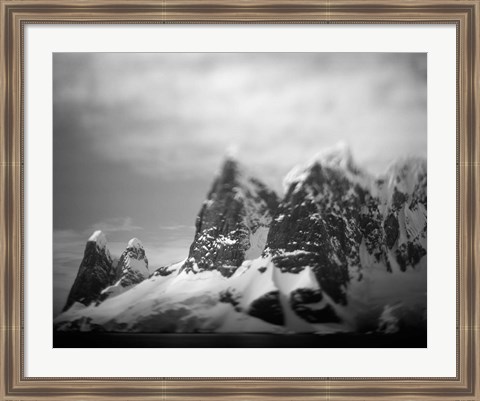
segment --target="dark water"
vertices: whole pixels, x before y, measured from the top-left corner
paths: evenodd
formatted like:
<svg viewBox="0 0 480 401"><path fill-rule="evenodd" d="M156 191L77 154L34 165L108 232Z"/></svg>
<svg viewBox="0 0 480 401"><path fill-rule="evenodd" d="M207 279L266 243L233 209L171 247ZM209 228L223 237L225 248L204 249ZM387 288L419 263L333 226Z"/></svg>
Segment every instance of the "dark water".
<svg viewBox="0 0 480 401"><path fill-rule="evenodd" d="M272 334L206 334L194 333L190 334L140 333L113 333L95 332L91 333L71 332L54 332L53 341L53 348L425 348L427 344L426 332L405 333L389 335L375 334L339 334L325 335L303 334L282 335Z"/></svg>

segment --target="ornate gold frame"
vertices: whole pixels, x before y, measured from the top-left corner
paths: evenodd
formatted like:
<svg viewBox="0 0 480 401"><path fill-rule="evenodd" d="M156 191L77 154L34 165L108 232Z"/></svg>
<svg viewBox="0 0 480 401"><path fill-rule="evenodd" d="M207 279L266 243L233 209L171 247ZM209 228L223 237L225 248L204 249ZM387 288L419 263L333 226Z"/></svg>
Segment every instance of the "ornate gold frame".
<svg viewBox="0 0 480 401"><path fill-rule="evenodd" d="M162 0L156 1L136 0L86 0L75 2L64 0L0 0L1 69L0 150L1 154L0 193L1 216L0 221L0 400L96 399L101 400L125 399L134 400L158 399L167 400L206 400L214 398L224 400L264 400L280 398L300 400L365 400L369 399L480 400L479 347L479 256L480 215L477 211L477 196L479 190L480 90L480 0L298 0L237 0L233 1L211 0ZM115 23L134 23L302 23L455 24L457 33L457 322L457 374L455 378L259 378L100 378L33 378L24 376L23 321L23 238L24 234L23 151L23 33L25 24L63 23Z"/></svg>

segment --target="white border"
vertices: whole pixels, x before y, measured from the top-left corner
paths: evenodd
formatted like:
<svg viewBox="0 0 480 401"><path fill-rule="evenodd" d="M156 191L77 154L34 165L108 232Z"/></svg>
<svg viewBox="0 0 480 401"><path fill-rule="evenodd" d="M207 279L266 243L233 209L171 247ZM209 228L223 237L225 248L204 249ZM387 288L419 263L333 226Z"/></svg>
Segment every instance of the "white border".
<svg viewBox="0 0 480 401"><path fill-rule="evenodd" d="M430 25L346 26L341 25L261 26L172 26L26 25L25 146L26 251L25 260L25 374L29 377L188 377L192 376L255 377L453 377L455 373L455 244L456 240L455 119L455 27ZM52 349L52 76L52 52L207 52L274 51L289 52L346 52L355 51L384 52L428 52L428 195L429 199L428 234L428 349L129 349Z"/></svg>

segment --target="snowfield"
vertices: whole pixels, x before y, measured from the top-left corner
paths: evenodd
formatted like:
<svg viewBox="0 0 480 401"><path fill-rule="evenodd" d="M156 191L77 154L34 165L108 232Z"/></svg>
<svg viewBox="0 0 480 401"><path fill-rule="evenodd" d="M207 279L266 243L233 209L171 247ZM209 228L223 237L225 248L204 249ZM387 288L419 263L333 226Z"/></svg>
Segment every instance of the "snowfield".
<svg viewBox="0 0 480 401"><path fill-rule="evenodd" d="M335 332L352 332L361 329L394 331L398 329L399 316L405 318L420 319L417 312L426 313L426 256L417 269L406 272L389 273L381 266L375 266L363 272L363 280L352 281L348 289L348 302L346 306L335 304L323 291L323 301L308 305L314 309L323 309L328 303L342 319L342 323L309 323L296 314L292 308L290 300L293 292L300 289L321 290L309 266L297 274L287 272L283 273L267 257L244 262L231 278L225 278L219 271L179 272L184 260L168 268L172 273L166 276L153 276L119 294L113 294L101 303L87 306L77 303L56 318L54 323L58 330L101 330L127 332L222 332L227 333L254 332L289 333L313 332L323 334ZM269 323L259 318L249 315L249 310L254 302L264 296L275 291L279 293L280 302L285 318L285 324L281 326ZM223 294L231 294L229 301Z"/></svg>

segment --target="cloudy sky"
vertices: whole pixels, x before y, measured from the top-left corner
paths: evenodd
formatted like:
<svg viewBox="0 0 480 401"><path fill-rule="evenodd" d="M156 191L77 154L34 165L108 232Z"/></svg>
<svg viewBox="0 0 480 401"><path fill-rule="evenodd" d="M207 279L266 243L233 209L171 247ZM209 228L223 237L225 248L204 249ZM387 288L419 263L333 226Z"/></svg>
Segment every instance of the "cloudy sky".
<svg viewBox="0 0 480 401"><path fill-rule="evenodd" d="M54 315L62 307L78 269L86 241L94 229L101 229L106 233L112 255L120 255L130 238L137 237L143 241L152 269L185 258L193 236L195 217L225 154L233 150L250 171L280 192L282 178L293 166L310 158L319 151L343 140L349 145L357 163L379 175L393 159L407 155L427 155L427 54L357 53L72 53L57 53L53 55L54 247Z"/></svg>

